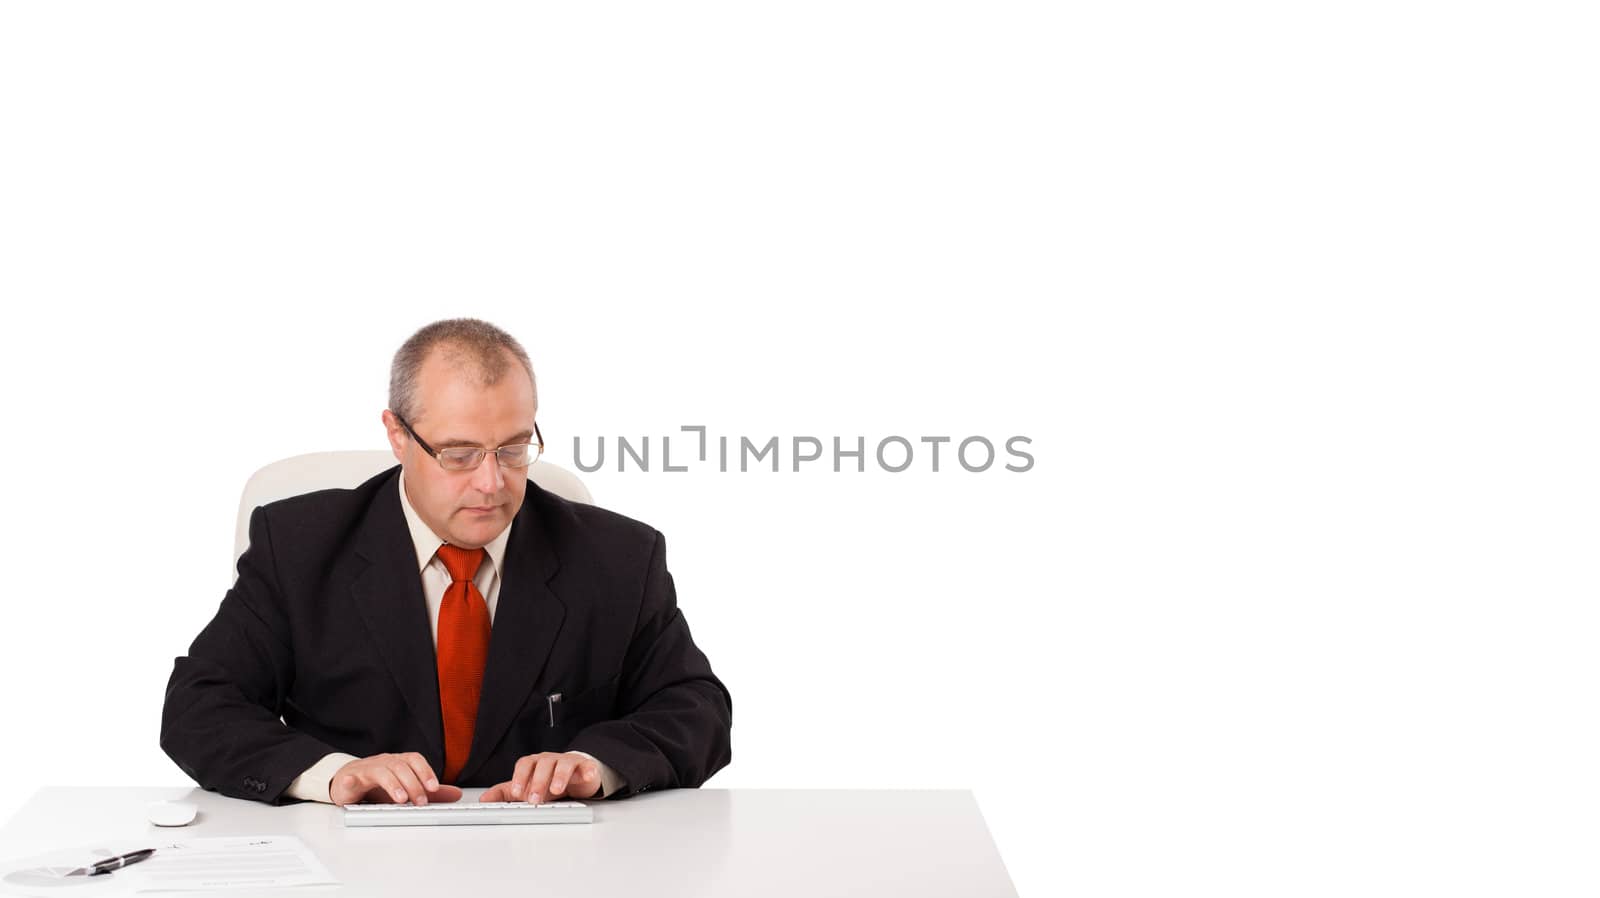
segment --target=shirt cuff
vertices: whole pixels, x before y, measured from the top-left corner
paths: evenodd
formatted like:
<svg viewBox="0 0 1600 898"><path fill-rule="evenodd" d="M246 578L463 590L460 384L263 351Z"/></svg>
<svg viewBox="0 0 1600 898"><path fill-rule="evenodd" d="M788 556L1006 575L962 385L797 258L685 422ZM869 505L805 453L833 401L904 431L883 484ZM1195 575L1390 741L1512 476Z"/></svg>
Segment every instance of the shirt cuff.
<svg viewBox="0 0 1600 898"><path fill-rule="evenodd" d="M585 752L575 750L568 753L577 754L594 761L599 767L601 782L601 791L597 797L603 799L620 790L626 783L613 769L592 755Z"/></svg>
<svg viewBox="0 0 1600 898"><path fill-rule="evenodd" d="M286 789L286 795L296 799L326 803L331 803L330 787L332 777L345 764L358 759L350 754L335 752L327 755L294 779Z"/></svg>

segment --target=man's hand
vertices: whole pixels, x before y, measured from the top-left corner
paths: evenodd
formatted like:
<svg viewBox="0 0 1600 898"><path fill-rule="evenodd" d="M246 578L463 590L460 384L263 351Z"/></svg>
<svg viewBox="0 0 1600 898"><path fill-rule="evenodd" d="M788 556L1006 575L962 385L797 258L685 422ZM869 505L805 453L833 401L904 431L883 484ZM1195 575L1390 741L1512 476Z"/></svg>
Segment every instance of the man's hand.
<svg viewBox="0 0 1600 898"><path fill-rule="evenodd" d="M595 761L579 753L544 752L522 757L515 766L512 780L487 789L479 799L483 802L502 802L525 799L536 804L562 797L577 799L594 797L602 790L599 766Z"/></svg>
<svg viewBox="0 0 1600 898"><path fill-rule="evenodd" d="M330 800L337 805L366 802L377 803L404 803L408 801L417 805L427 805L430 801L447 803L459 800L463 792L453 785L442 785L428 763L418 752L399 754L380 754L348 762L335 773L330 783Z"/></svg>

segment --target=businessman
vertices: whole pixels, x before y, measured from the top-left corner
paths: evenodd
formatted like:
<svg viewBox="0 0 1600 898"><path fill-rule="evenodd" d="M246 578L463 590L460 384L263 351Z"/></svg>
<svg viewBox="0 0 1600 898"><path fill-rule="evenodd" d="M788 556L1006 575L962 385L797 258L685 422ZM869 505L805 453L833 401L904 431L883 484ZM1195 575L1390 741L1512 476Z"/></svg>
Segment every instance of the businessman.
<svg viewBox="0 0 1600 898"><path fill-rule="evenodd" d="M255 508L236 582L169 678L163 712L160 745L203 788L257 801L457 801L462 786L487 786L485 801L621 798L654 789L698 786L731 760L731 696L694 642L677 602L661 533L638 521L551 495L527 479L527 469L541 455L536 384L527 354L514 338L487 322L456 318L427 325L407 340L394 357L384 427L399 465L351 489L325 490Z"/></svg>

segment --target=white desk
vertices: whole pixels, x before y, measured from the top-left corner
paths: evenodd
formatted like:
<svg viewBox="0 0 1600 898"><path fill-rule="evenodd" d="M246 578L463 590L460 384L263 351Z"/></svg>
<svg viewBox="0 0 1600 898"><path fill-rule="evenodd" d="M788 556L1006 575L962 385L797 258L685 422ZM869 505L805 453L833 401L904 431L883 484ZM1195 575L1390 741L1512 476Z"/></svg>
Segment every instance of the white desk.
<svg viewBox="0 0 1600 898"><path fill-rule="evenodd" d="M228 892L227 896L273 895L491 896L616 898L642 896L816 898L827 896L898 896L984 898L1016 894L972 794L966 791L747 790L693 789L652 792L614 802L596 801L593 824L345 829L340 809L320 803L275 807L186 788L112 788L50 787L38 791L0 832L0 860L101 840L148 837L153 840L246 834L296 834L310 846L343 886ZM193 801L201 808L195 823L181 829L158 829L145 821L145 804L161 798Z"/></svg>

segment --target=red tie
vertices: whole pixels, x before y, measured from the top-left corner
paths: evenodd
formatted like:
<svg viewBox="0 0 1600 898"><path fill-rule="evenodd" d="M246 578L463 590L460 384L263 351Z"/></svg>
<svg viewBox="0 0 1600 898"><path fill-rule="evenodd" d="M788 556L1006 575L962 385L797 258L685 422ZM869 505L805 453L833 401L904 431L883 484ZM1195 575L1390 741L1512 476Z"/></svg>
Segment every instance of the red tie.
<svg viewBox="0 0 1600 898"><path fill-rule="evenodd" d="M442 782L454 783L470 751L490 638L491 626L486 601L472 580L486 555L484 548L465 549L445 544L436 553L451 575L452 582L444 594L439 613L437 648L438 679L445 743L445 761Z"/></svg>

